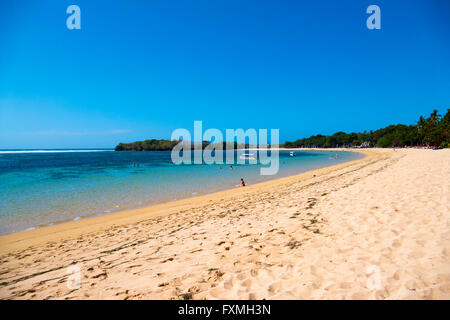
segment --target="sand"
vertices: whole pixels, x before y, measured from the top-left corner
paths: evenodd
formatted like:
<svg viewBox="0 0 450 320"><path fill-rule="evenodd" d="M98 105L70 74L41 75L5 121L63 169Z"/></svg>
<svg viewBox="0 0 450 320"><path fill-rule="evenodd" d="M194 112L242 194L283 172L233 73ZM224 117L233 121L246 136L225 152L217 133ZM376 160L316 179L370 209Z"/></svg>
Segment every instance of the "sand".
<svg viewBox="0 0 450 320"><path fill-rule="evenodd" d="M450 299L450 221L448 191L450 150L386 150L372 149L365 151L367 158L290 177L204 196L107 216L62 224L0 237L0 298L5 299L347 299ZM79 288L72 272L71 266L79 267L81 280Z"/></svg>

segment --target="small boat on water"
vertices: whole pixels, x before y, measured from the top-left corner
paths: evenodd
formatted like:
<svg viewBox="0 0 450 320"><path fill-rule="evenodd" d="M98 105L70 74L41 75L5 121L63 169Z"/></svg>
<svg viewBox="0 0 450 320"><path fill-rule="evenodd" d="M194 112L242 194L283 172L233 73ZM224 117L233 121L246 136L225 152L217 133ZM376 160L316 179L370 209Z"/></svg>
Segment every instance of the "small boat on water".
<svg viewBox="0 0 450 320"><path fill-rule="evenodd" d="M252 160L256 160L255 155L256 154L252 154L248 153L250 154L244 154L240 155L240 159L245 159L243 160L247 159Z"/></svg>
<svg viewBox="0 0 450 320"><path fill-rule="evenodd" d="M294 157L295 155L295 153L291 151L289 155L290 157Z"/></svg>

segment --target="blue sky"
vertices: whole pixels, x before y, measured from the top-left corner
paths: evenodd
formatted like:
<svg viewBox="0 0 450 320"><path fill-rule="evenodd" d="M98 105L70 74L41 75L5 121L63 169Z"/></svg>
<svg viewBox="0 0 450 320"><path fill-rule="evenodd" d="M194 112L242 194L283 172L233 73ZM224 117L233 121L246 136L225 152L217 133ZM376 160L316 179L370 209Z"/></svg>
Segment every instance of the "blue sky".
<svg viewBox="0 0 450 320"><path fill-rule="evenodd" d="M169 138L175 128L192 129L194 120L202 120L204 128L268 128L279 128L282 141L318 134L331 134L337 131L359 131L375 129L394 123L413 124L421 114L429 114L435 107L443 114L450 104L450 2L445 0L365 1L291 1L231 0L89 1L79 0L63 1L5 0L0 2L0 148L83 148L114 147L117 143L152 138ZM71 3L81 7L81 30L67 30L66 25L66 9ZM366 7L376 3L381 9L381 30L368 30L366 26Z"/></svg>

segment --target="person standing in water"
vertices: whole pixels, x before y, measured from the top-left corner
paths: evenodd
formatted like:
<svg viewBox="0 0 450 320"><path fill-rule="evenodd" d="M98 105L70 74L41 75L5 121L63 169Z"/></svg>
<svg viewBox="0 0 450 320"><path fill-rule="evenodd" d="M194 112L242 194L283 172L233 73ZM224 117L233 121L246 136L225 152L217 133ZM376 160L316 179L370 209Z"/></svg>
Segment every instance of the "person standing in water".
<svg viewBox="0 0 450 320"><path fill-rule="evenodd" d="M241 179L241 186L244 187L246 186L244 181L242 177Z"/></svg>

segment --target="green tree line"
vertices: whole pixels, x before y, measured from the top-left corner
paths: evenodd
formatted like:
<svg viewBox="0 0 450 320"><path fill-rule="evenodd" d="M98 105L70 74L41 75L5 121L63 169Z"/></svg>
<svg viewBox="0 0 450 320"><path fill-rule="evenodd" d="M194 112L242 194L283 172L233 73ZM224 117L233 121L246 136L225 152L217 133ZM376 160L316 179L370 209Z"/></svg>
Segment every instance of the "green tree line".
<svg viewBox="0 0 450 320"><path fill-rule="evenodd" d="M120 143L115 147L115 151L158 151L171 150L179 141L164 140L158 139L150 139L150 140L131 142L133 143Z"/></svg>
<svg viewBox="0 0 450 320"><path fill-rule="evenodd" d="M304 147L318 147L322 148L341 147L393 147L416 146L450 147L450 109L447 109L447 113L443 116L439 115L437 110L434 110L428 118L420 117L416 125L402 125L404 124L391 125L374 131L354 133L338 132L332 135L314 135L308 138L299 139L295 141L286 141L283 146L287 148Z"/></svg>
<svg viewBox="0 0 450 320"><path fill-rule="evenodd" d="M115 151L163 151L172 150L174 146L178 144L181 141L174 140L152 139L150 140L138 141L130 143L120 143L115 147ZM239 144L235 141L230 148L238 149L241 148L247 148L250 146L247 144ZM210 142L206 141L202 141L202 149L211 144ZM222 144L222 149L225 150L227 146L224 141ZM212 143L217 145L218 148L220 143ZM192 144L191 146L192 150L194 147Z"/></svg>
<svg viewBox="0 0 450 320"><path fill-rule="evenodd" d="M429 117L425 118L421 115L416 125L406 125L402 124L392 125L374 131L354 133L346 133L341 131L331 135L314 135L308 138L299 139L295 141L287 141L281 146L287 148L310 147L330 148L337 147L393 147L416 146L450 147L450 109L447 109L447 113L443 116L439 115L437 110L434 110ZM119 143L115 148L116 151L155 151L172 150L174 146L180 142L175 140L152 139L150 140L138 141L130 143ZM234 141L234 149L249 148L248 144L238 144ZM203 141L202 148L204 148L211 142ZM226 149L226 145L224 142L221 149Z"/></svg>

